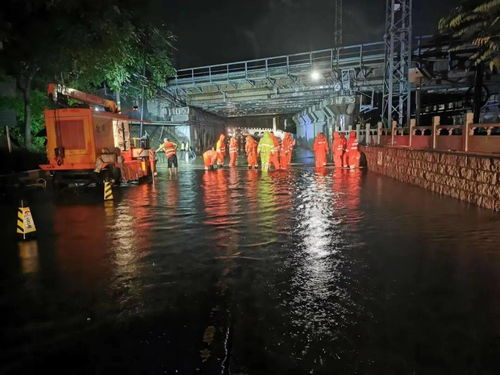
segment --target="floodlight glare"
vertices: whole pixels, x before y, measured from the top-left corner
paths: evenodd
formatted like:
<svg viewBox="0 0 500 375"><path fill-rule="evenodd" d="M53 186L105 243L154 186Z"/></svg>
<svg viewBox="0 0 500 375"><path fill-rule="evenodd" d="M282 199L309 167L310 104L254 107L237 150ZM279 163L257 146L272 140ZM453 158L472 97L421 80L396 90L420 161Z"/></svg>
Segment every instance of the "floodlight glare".
<svg viewBox="0 0 500 375"><path fill-rule="evenodd" d="M311 79L314 81L320 81L318 80L322 77L321 76L320 72L319 72L315 70L311 72Z"/></svg>

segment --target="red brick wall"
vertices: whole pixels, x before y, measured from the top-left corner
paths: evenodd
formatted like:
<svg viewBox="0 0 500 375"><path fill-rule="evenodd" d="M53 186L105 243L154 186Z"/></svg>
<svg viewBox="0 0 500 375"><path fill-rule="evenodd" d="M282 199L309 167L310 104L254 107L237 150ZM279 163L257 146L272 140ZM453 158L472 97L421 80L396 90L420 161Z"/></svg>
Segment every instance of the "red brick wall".
<svg viewBox="0 0 500 375"><path fill-rule="evenodd" d="M365 153L369 170L394 178L400 181L416 185L432 191L466 201L485 208L500 211L500 157L470 155L440 151L414 150L387 147L361 146L361 150Z"/></svg>

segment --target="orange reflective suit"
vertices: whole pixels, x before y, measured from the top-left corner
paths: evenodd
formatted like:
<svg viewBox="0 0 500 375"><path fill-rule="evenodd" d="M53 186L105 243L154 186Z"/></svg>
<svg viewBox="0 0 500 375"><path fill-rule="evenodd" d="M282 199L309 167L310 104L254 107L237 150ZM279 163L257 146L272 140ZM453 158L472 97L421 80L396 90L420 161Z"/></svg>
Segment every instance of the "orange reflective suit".
<svg viewBox="0 0 500 375"><path fill-rule="evenodd" d="M172 142L168 141L166 141L165 143L164 141L164 146L163 146L167 159L171 158L174 155L176 155L176 144Z"/></svg>
<svg viewBox="0 0 500 375"><path fill-rule="evenodd" d="M217 153L216 151L212 149L213 150L209 150L203 153L203 157L205 169L208 169L214 165L217 159Z"/></svg>
<svg viewBox="0 0 500 375"><path fill-rule="evenodd" d="M225 142L225 138L224 134L221 134L216 144L217 159L217 163L219 166L223 166L226 153Z"/></svg>
<svg viewBox="0 0 500 375"><path fill-rule="evenodd" d="M246 151L247 157L248 167L251 168L251 167L258 168L257 153L257 149L258 145L254 138L252 136L248 135L246 138L245 153Z"/></svg>
<svg viewBox="0 0 500 375"><path fill-rule="evenodd" d="M347 140L344 135L343 133L338 132L334 132L334 138L332 147L333 151L333 160L335 167L339 168L344 166L343 161L343 157L347 147Z"/></svg>
<svg viewBox="0 0 500 375"><path fill-rule="evenodd" d="M326 166L327 160L327 154L329 150L328 141L323 132L320 132L317 137L316 137L313 145L313 149L315 156L315 166L318 167L322 167Z"/></svg>
<svg viewBox="0 0 500 375"><path fill-rule="evenodd" d="M358 142L356 136L356 131L351 131L349 135L349 139L347 143L347 151L344 155L344 165L350 168L359 168L360 162L361 154L358 149Z"/></svg>
<svg viewBox="0 0 500 375"><path fill-rule="evenodd" d="M291 133L285 133L285 135L282 144L280 155L280 159L281 169L287 169L290 167L294 144L295 146L295 141L292 137Z"/></svg>
<svg viewBox="0 0 500 375"><path fill-rule="evenodd" d="M229 145L229 151L230 161L229 166L232 167L236 166L237 157L238 153L238 142L237 138L233 136L234 137L231 137Z"/></svg>
<svg viewBox="0 0 500 375"><path fill-rule="evenodd" d="M274 146L272 151L271 154L270 160L270 164L272 164L276 170L280 168L279 157L280 146L280 142L278 138L273 134L275 133L270 132L270 135L273 141Z"/></svg>

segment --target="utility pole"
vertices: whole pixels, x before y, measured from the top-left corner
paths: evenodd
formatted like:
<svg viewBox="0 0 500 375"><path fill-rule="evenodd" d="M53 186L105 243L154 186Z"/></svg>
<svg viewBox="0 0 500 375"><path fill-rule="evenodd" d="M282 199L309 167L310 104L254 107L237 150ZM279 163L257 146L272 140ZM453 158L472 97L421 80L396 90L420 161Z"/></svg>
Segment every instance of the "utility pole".
<svg viewBox="0 0 500 375"><path fill-rule="evenodd" d="M408 75L408 71L411 66L412 16L412 0L386 0L386 17L384 41L385 41L385 67L383 91L382 118L385 127L391 127L392 121L395 120L401 125L405 124L409 127L411 111L411 88Z"/></svg>
<svg viewBox="0 0 500 375"><path fill-rule="evenodd" d="M342 11L343 5L343 0L333 0L335 1L334 8L334 47L338 47L337 48L341 46L343 42L343 29L342 31L343 25L343 9Z"/></svg>

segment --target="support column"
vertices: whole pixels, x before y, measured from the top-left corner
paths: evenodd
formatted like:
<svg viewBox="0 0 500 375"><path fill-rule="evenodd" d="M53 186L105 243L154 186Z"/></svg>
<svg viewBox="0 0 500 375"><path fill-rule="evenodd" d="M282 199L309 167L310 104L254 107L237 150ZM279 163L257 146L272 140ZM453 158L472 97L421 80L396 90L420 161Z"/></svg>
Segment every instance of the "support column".
<svg viewBox="0 0 500 375"><path fill-rule="evenodd" d="M324 106L330 111L334 114L335 120L335 130L346 131L354 125L354 121L359 112L359 96L341 96L329 99L324 102Z"/></svg>

